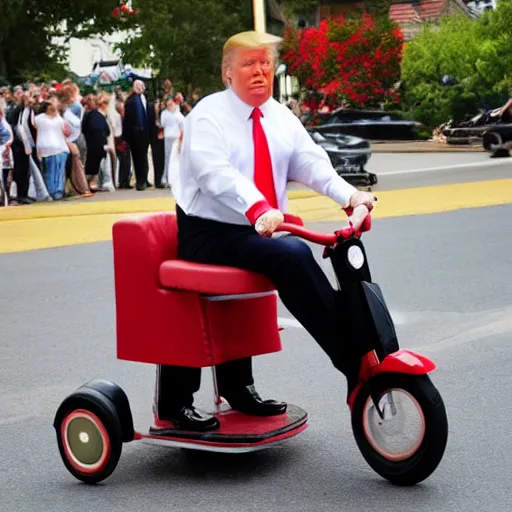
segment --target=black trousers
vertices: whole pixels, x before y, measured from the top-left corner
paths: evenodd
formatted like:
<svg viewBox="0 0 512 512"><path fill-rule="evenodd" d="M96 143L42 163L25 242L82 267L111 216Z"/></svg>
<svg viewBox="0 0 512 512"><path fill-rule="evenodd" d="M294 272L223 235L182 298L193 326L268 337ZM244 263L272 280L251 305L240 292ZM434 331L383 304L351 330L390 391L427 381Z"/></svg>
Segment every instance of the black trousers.
<svg viewBox="0 0 512 512"><path fill-rule="evenodd" d="M162 179L164 171L165 161L165 144L164 139L160 139L159 140L157 136L153 136L151 142L152 153L152 157L154 172L154 183L155 187L160 186Z"/></svg>
<svg viewBox="0 0 512 512"><path fill-rule="evenodd" d="M119 186L126 186L130 185L131 171L131 156L130 151L126 143L123 150L123 142L122 138L116 138L116 154L119 161L119 171L118 182Z"/></svg>
<svg viewBox="0 0 512 512"><path fill-rule="evenodd" d="M105 151L102 143L88 143L87 148L87 154L85 166L85 172L86 176L97 176L99 173L101 162L106 155Z"/></svg>
<svg viewBox="0 0 512 512"><path fill-rule="evenodd" d="M30 178L29 155L26 155L24 146L20 143L15 143L13 146L13 156L14 160L13 179L16 183L17 191L17 197L20 199L26 199L28 196ZM35 162L38 163L37 157Z"/></svg>
<svg viewBox="0 0 512 512"><path fill-rule="evenodd" d="M66 180L69 179L71 179L72 175L72 156L71 152L69 152L67 157L65 170Z"/></svg>
<svg viewBox="0 0 512 512"><path fill-rule="evenodd" d="M128 142L133 161L137 185L141 186L147 184L148 172L148 158L149 138L149 134L141 130L130 135Z"/></svg>
<svg viewBox="0 0 512 512"><path fill-rule="evenodd" d="M287 308L319 344L332 361L333 365L351 380L355 379L353 358L346 355L349 351L344 346L342 336L343 323L340 293L331 286L327 277L315 259L309 246L299 239L293 237L267 238L259 236L252 226L238 226L188 216L177 206L179 246L177 255L182 259L196 262L231 266L263 274L274 283L282 301ZM160 407L168 411L181 406L192 404L192 394L199 390L201 369L167 366L162 366L159 373ZM216 367L220 395L229 395L229 389L253 384L251 358L225 363Z"/></svg>

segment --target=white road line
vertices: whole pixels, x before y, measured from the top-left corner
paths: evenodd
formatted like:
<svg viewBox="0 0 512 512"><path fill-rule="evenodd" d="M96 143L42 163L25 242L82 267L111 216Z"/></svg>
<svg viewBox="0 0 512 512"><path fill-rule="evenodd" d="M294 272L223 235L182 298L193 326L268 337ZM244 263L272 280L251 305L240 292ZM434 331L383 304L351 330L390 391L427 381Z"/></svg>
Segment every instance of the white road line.
<svg viewBox="0 0 512 512"><path fill-rule="evenodd" d="M303 329L303 327L297 320L293 318L279 317L278 320L278 325L284 328L294 328ZM391 312L392 319L395 325L403 325L407 322L404 314L396 312Z"/></svg>
<svg viewBox="0 0 512 512"><path fill-rule="evenodd" d="M471 163L459 164L437 167L407 170L387 171L375 171L377 175L382 176L400 175L422 173L426 172L445 171L471 168L486 167L491 167L510 166L512 171L512 162L508 159L502 159L504 160L473 162Z"/></svg>
<svg viewBox="0 0 512 512"><path fill-rule="evenodd" d="M295 319L291 318L279 317L278 320L278 325L284 328L298 328L303 329L303 326Z"/></svg>

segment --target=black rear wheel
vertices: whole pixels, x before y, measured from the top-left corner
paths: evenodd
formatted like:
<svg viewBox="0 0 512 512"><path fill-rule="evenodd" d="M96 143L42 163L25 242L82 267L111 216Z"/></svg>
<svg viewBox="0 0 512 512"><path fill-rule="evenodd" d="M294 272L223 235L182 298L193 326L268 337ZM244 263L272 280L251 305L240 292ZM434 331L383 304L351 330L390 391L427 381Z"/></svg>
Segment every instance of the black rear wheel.
<svg viewBox="0 0 512 512"><path fill-rule="evenodd" d="M108 398L94 390L83 387L71 395L62 403L57 412L54 422L59 450L64 464L70 473L78 479L88 484L96 484L110 476L116 467L122 451L122 428L115 407Z"/></svg>
<svg viewBox="0 0 512 512"><path fill-rule="evenodd" d="M448 423L444 404L440 395L428 376L424 375L419 376L394 373L388 373L375 376L368 385L363 386L356 398L352 412L352 427L356 442L364 458L376 473L396 485L407 486L414 485L428 478L438 466L444 454L448 435ZM370 394L370 385L371 391L377 402L383 418L379 413Z"/></svg>

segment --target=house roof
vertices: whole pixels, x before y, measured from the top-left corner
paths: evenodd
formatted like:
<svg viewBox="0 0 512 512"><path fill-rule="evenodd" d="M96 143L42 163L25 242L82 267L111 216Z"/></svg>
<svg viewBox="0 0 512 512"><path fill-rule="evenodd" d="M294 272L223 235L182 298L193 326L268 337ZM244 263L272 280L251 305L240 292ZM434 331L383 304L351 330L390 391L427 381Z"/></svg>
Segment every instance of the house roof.
<svg viewBox="0 0 512 512"><path fill-rule="evenodd" d="M390 18L397 23L401 24L430 21L437 21L451 4L453 6L470 15L470 12L462 0L418 0L416 1L408 1L396 3L392 3L390 7Z"/></svg>

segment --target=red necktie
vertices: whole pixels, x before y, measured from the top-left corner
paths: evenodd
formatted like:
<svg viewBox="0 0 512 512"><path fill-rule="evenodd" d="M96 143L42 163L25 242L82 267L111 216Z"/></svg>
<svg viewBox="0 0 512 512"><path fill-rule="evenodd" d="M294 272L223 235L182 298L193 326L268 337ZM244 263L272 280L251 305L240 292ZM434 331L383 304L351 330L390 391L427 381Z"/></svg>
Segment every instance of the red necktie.
<svg viewBox="0 0 512 512"><path fill-rule="evenodd" d="M260 118L264 116L257 106L250 115L253 121L254 162L254 181L256 186L265 197L269 204L274 208L278 209L278 204L274 185L274 181L271 157L266 136L261 123Z"/></svg>

